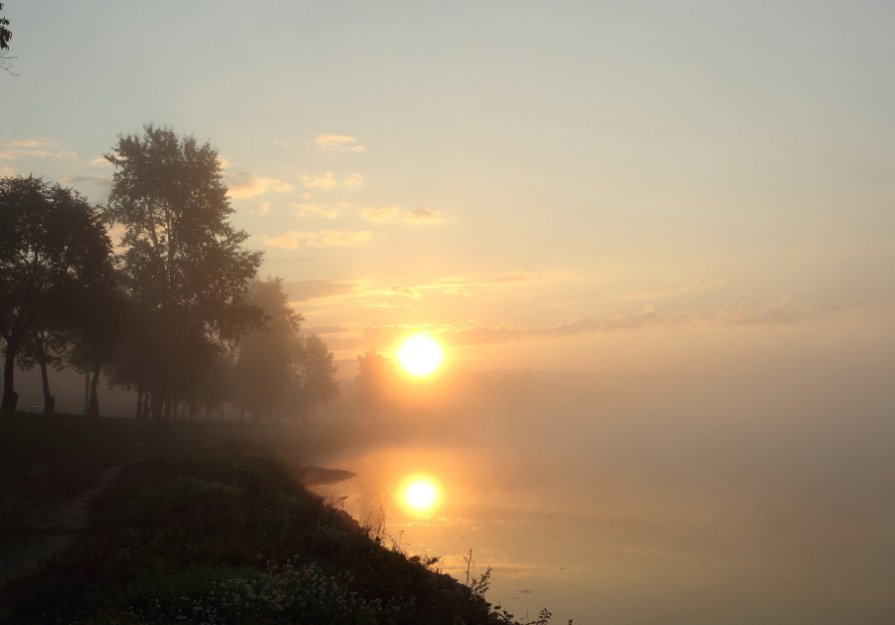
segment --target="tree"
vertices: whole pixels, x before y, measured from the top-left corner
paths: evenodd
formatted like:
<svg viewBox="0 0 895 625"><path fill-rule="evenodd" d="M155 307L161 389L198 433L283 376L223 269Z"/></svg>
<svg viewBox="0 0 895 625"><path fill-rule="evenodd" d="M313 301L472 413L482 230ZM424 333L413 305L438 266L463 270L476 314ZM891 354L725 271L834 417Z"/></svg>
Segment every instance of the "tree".
<svg viewBox="0 0 895 625"><path fill-rule="evenodd" d="M299 364L299 377L300 383L295 387L294 398L294 403L297 415L306 415L317 407L327 405L338 395L339 389L338 383L335 379L337 368L333 363L333 355L328 349L324 341L315 334L311 334L304 339L301 357Z"/></svg>
<svg viewBox="0 0 895 625"><path fill-rule="evenodd" d="M301 355L300 324L303 318L290 307L279 279L252 282L245 301L261 310L263 315L262 325L250 331L240 338L237 349L238 355L235 367L235 380L237 403L255 419L271 419L286 407L291 385L298 383L296 365Z"/></svg>
<svg viewBox="0 0 895 625"><path fill-rule="evenodd" d="M7 56L4 51L9 50L9 42L12 36L12 34L8 27L10 23L8 18L0 16L0 68L10 71L9 68L10 67L9 62L12 57ZM3 10L3 4L0 2L0 10Z"/></svg>
<svg viewBox="0 0 895 625"><path fill-rule="evenodd" d="M71 303L76 300L89 304L88 298L78 296L90 292L93 286L107 280L111 270L111 245L98 212L74 191L29 176L0 178L0 336L4 341L4 382L2 411L15 410L18 396L14 389L14 373L16 358L25 344L51 329L77 326L77 306Z"/></svg>
<svg viewBox="0 0 895 625"><path fill-rule="evenodd" d="M58 370L64 367L64 353L69 343L69 333L57 327L53 328L53 322L32 323L32 328L26 335L16 355L16 364L20 370L28 370L36 366L40 369L41 374L44 409L44 414L55 414L55 397L51 394L48 371L50 366Z"/></svg>
<svg viewBox="0 0 895 625"><path fill-rule="evenodd" d="M232 213L216 150L207 143L201 145L191 136L180 137L171 129L147 124L142 135L122 135L106 158L116 169L105 219L124 226L120 259L123 281L131 302L131 316L139 322L126 324L134 332L126 340L127 346L117 368L116 380L136 385L139 393L150 394L152 416L158 421L194 380L197 368L211 361L224 341L234 337L258 316L241 301L249 280L254 279L262 254L242 248L248 234L231 226L228 219Z"/></svg>
<svg viewBox="0 0 895 625"><path fill-rule="evenodd" d="M112 362L115 356L127 308L125 295L118 286L114 276L110 273L105 280L97 283L91 291L83 294L88 297L91 305L77 307L81 314L76 325L77 329L67 338L70 345L68 360L76 370L90 376L87 414L91 416L99 416L100 412L97 390L101 369Z"/></svg>
<svg viewBox="0 0 895 625"><path fill-rule="evenodd" d="M300 333L301 316L290 306L279 279L255 281L250 288L245 301L263 311L263 325L247 333L239 340L234 382L236 390L237 403L255 419L285 418L303 416L318 406L331 401L338 391L332 357L324 342L317 336L302 337Z"/></svg>
<svg viewBox="0 0 895 625"><path fill-rule="evenodd" d="M8 18L0 16L0 49L5 50L9 49L8 43L12 35L8 27L10 23ZM3 4L0 2L0 10L3 10Z"/></svg>
<svg viewBox="0 0 895 625"><path fill-rule="evenodd" d="M392 386L394 382L395 372L394 364L381 354L374 350L366 352L363 356L358 356L358 374L356 378L356 394L358 402L366 409L377 412L387 407L391 400Z"/></svg>

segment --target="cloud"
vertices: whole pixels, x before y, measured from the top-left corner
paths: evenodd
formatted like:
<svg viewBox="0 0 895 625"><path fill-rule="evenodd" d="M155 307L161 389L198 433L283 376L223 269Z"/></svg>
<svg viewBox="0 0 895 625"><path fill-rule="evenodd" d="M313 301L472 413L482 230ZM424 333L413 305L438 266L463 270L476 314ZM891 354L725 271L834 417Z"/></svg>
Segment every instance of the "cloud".
<svg viewBox="0 0 895 625"><path fill-rule="evenodd" d="M345 231L328 230L315 232L289 231L280 235L263 237L263 242L270 247L293 250L302 247L341 247L361 245L372 239L373 235L372 231Z"/></svg>
<svg viewBox="0 0 895 625"><path fill-rule="evenodd" d="M304 173L300 177L301 184L305 187L311 189L318 189L326 191L342 186L347 189L356 189L362 187L364 182L364 177L361 173L355 172L349 174L341 179L332 171L327 171L317 174Z"/></svg>
<svg viewBox="0 0 895 625"><path fill-rule="evenodd" d="M268 214L270 209L270 202L264 201L259 205L255 211L255 214L259 216L264 216Z"/></svg>
<svg viewBox="0 0 895 625"><path fill-rule="evenodd" d="M18 175L18 173L11 167L7 165L0 165L0 176L10 177Z"/></svg>
<svg viewBox="0 0 895 625"><path fill-rule="evenodd" d="M0 159L7 160L16 160L23 157L38 158L53 158L77 161L78 157L76 152L65 149L61 141L46 139L22 139L9 141L0 148Z"/></svg>
<svg viewBox="0 0 895 625"><path fill-rule="evenodd" d="M277 178L256 176L248 172L240 171L227 171L226 176L230 197L236 199L243 199L255 197L269 192L280 193L290 193L295 190L290 184Z"/></svg>
<svg viewBox="0 0 895 625"><path fill-rule="evenodd" d="M369 207L365 208L360 211L360 216L367 221L374 223L401 223L411 225L441 225L451 222L436 211L424 208L418 208L406 211L397 206L377 207Z"/></svg>
<svg viewBox="0 0 895 625"><path fill-rule="evenodd" d="M396 206L389 206L380 208L368 207L361 210L360 214L362 218L369 222L376 223L384 223L400 221L402 212L400 208Z"/></svg>
<svg viewBox="0 0 895 625"><path fill-rule="evenodd" d="M297 210L296 215L300 217L307 217L311 216L316 217L323 217L327 219L336 219L340 214L340 209L323 204L305 203L292 204Z"/></svg>
<svg viewBox="0 0 895 625"><path fill-rule="evenodd" d="M433 225L439 225L447 223L449 220L445 218L436 211L425 208L417 208L408 212L405 216L405 221L412 224Z"/></svg>
<svg viewBox="0 0 895 625"><path fill-rule="evenodd" d="M649 328L690 326L708 329L735 326L770 326L806 322L818 318L822 311L811 311L793 298L786 297L752 304L740 301L729 303L708 311L684 311L658 312L650 305L637 312L598 316L573 320L549 326L524 326L511 324L451 326L432 331L449 336L453 345L487 345L535 339L571 337L590 334L610 334L636 331Z"/></svg>
<svg viewBox="0 0 895 625"><path fill-rule="evenodd" d="M96 200L104 202L108 199L113 183L112 179L98 176L68 176L60 179L59 182L62 186L68 186L73 187L88 197L92 197Z"/></svg>
<svg viewBox="0 0 895 625"><path fill-rule="evenodd" d="M315 144L323 151L336 150L347 150L354 153L361 153L365 151L365 146L361 145L356 138L348 135L344 135L329 133L324 133L316 136L314 140Z"/></svg>
<svg viewBox="0 0 895 625"><path fill-rule="evenodd" d="M102 166L111 167L111 163L103 156L100 156L89 159L87 162L88 165L95 166Z"/></svg>
<svg viewBox="0 0 895 625"><path fill-rule="evenodd" d="M725 325L754 325L787 324L800 322L810 319L812 315L804 306L794 299L789 297L784 297L759 304L750 304L739 299L733 303L727 304L718 309L715 315L717 323Z"/></svg>
<svg viewBox="0 0 895 625"><path fill-rule="evenodd" d="M301 302L352 293L358 290L361 286L361 281L351 280L311 279L312 280L282 282L282 286L285 294L292 300Z"/></svg>
<svg viewBox="0 0 895 625"><path fill-rule="evenodd" d="M302 185L308 188L314 188L324 190L328 190L334 188L338 185L338 181L332 171L327 171L322 174L317 175L307 174L302 174L300 178Z"/></svg>
<svg viewBox="0 0 895 625"><path fill-rule="evenodd" d="M648 291L642 291L625 294L614 299L623 300L652 300L685 295L697 292L719 288L725 285L725 280L716 279L707 281L699 280L679 288L670 288Z"/></svg>
<svg viewBox="0 0 895 625"><path fill-rule="evenodd" d="M359 188L363 186L364 176L359 173L355 172L348 175L343 181L344 186L350 189Z"/></svg>
<svg viewBox="0 0 895 625"><path fill-rule="evenodd" d="M122 239L126 232L126 227L122 224L116 223L106 227L107 233L113 245L113 252L116 254L123 254L127 249L121 245Z"/></svg>
<svg viewBox="0 0 895 625"><path fill-rule="evenodd" d="M11 141L7 144L11 147L31 149L44 146L55 142L51 142L44 140L27 139L23 140L17 140Z"/></svg>
<svg viewBox="0 0 895 625"><path fill-rule="evenodd" d="M423 294L418 290L410 287L397 285L394 285L389 288L389 293L404 296L415 300L419 300L423 298Z"/></svg>

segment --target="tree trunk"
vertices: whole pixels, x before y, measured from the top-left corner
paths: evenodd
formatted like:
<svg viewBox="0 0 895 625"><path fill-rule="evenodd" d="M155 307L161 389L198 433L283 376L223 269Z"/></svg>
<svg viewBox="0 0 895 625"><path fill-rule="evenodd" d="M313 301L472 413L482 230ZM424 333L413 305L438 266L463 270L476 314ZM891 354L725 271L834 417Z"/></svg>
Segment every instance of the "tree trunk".
<svg viewBox="0 0 895 625"><path fill-rule="evenodd" d="M151 412L154 424L154 431L158 434L161 430L161 425L163 410L163 403L161 394L156 390L151 392Z"/></svg>
<svg viewBox="0 0 895 625"><path fill-rule="evenodd" d="M135 417L138 420L142 418L143 398L143 389L138 386L137 391L137 399Z"/></svg>
<svg viewBox="0 0 895 625"><path fill-rule="evenodd" d="M90 400L88 414L89 416L98 417L99 415L99 407L97 391L98 381L99 381L100 369L99 365L97 365L94 370L90 392Z"/></svg>
<svg viewBox="0 0 895 625"><path fill-rule="evenodd" d="M12 412L15 410L18 398L18 394L14 390L14 381L15 359L16 353L18 346L16 343L10 343L7 339L4 369L4 382L2 404L0 404L0 412Z"/></svg>
<svg viewBox="0 0 895 625"><path fill-rule="evenodd" d="M43 397L44 399L44 414L49 415L54 414L55 402L55 398L51 396L48 378L47 365L44 359L40 359L39 364L41 372Z"/></svg>

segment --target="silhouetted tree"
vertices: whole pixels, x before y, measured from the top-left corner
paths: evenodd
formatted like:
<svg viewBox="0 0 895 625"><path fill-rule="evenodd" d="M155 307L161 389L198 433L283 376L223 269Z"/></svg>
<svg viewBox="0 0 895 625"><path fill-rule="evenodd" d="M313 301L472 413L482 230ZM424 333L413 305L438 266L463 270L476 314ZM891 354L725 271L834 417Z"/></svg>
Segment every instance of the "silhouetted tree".
<svg viewBox="0 0 895 625"><path fill-rule="evenodd" d="M300 333L301 315L294 311L289 304L279 279L262 281L256 280L251 284L246 296L246 302L260 309L263 315L263 324L242 336L238 343L235 376L236 401L243 410L249 412L254 419L270 418L285 407L289 398L290 387L299 383L296 365L301 357L302 347Z"/></svg>
<svg viewBox="0 0 895 625"><path fill-rule="evenodd" d="M219 354L199 371L198 379L187 394L186 399L190 413L190 417L194 419L199 408L204 408L206 420L210 418L212 411L222 413L224 404L235 399L234 385L235 375L233 364L225 355Z"/></svg>
<svg viewBox="0 0 895 625"><path fill-rule="evenodd" d="M9 49L8 43L11 38L12 34L8 27L10 23L8 18L0 16L0 49L5 50ZM3 10L3 4L0 2L0 10Z"/></svg>
<svg viewBox="0 0 895 625"><path fill-rule="evenodd" d="M364 408L376 411L386 407L390 394L390 390L393 383L395 370L392 362L374 350L358 357L358 374L356 378L356 388L357 398Z"/></svg>
<svg viewBox="0 0 895 625"><path fill-rule="evenodd" d="M179 137L169 128L160 128L146 124L143 135L122 135L107 158L116 169L109 202L104 214L107 220L124 226L120 259L123 282L131 299L131 321L126 326L131 335L125 339L115 379L136 385L139 393L150 395L152 416L157 420L171 411L173 404L195 379L197 368L211 361L224 340L233 337L256 317L255 309L242 304L241 298L261 261L261 253L241 248L248 234L229 225L230 206L217 153L208 143L201 145L191 136Z"/></svg>
<svg viewBox="0 0 895 625"><path fill-rule="evenodd" d="M238 344L234 383L237 403L255 419L299 417L332 400L339 391L335 376L336 368L332 362L332 355L323 341L315 335L302 337L300 333L301 316L290 306L279 279L253 282L245 301L263 310L264 317L263 326L254 329L241 338Z"/></svg>
<svg viewBox="0 0 895 625"><path fill-rule="evenodd" d="M118 341L123 327L127 306L125 296L110 273L104 281L98 282L90 292L85 294L91 302L91 306L78 306L81 313L76 329L69 339L71 344L68 359L75 369L90 376L87 415L96 416L100 415L97 387L102 368L111 365L117 353Z"/></svg>
<svg viewBox="0 0 895 625"><path fill-rule="evenodd" d="M338 395L339 389L338 383L335 379L337 368L333 363L333 355L328 349L324 341L314 334L304 337L298 368L299 384L293 389L293 403L296 415L301 416L308 414L317 407L327 405Z"/></svg>
<svg viewBox="0 0 895 625"><path fill-rule="evenodd" d="M9 42L12 36L12 34L8 27L9 27L10 23L8 18L0 16L0 68L9 71L9 63L10 57L6 55L5 51L9 49ZM3 4L0 2L0 10L3 10Z"/></svg>
<svg viewBox="0 0 895 625"><path fill-rule="evenodd" d="M111 245L97 211L75 192L30 176L0 178L0 334L4 341L4 383L2 411L15 410L18 396L14 389L14 369L19 350L29 341L43 341L48 330L56 330L65 325L76 326L78 305L74 303L76 296L91 292L93 286L106 280L111 271L110 257ZM81 297L77 301L90 303L87 297Z"/></svg>
<svg viewBox="0 0 895 625"><path fill-rule="evenodd" d="M52 326L46 322L32 324L32 328L27 334L17 353L16 364L20 370L28 370L36 366L40 369L41 375L44 410L44 414L53 414L55 410L55 397L51 394L48 370L50 366L59 371L64 367L64 355L69 343L70 337L68 333Z"/></svg>

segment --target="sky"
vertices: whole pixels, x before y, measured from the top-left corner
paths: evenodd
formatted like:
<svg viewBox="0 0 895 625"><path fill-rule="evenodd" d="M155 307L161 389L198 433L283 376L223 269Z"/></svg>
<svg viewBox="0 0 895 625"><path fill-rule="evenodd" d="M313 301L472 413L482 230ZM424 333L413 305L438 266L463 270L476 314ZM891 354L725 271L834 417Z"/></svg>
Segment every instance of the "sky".
<svg viewBox="0 0 895 625"><path fill-rule="evenodd" d="M15 77L0 71L0 175L42 174L103 203L113 171L103 160L120 134L138 133L149 121L213 144L220 154L237 225L251 235L246 244L265 253L261 275L280 277L296 309L333 350L344 380L354 376L356 356L374 348L389 355L402 335L423 328L442 341L455 395L376 430L347 450L334 447L319 459L359 472L354 498L359 513L421 458L452 487L442 524L395 526L413 544L456 559L470 546L497 565L497 590L522 602L508 579L531 585L545 603L579 622L727 624L763 622L796 623L892 623L895 607L879 580L891 580L894 483L891 379L895 372L895 245L895 84L893 80L895 5L888 2L241 2L7 1ZM341 442L360 426L334 407L317 424Z"/></svg>
<svg viewBox="0 0 895 625"><path fill-rule="evenodd" d="M770 326L872 321L891 309L894 289L882 274L892 261L895 84L887 78L895 45L888 35L895 12L888 3L557 3L443 3L163 2L147 4L96 2L9 2L15 75L1 75L0 172L38 175L73 186L97 203L104 201L112 171L103 160L120 133L137 133L150 121L213 143L223 160L237 225L252 234L247 244L266 253L262 274L282 277L309 330L320 332L349 372L355 355L373 347L386 352L409 326L441 333L465 367L597 369L615 334L705 332L708 337Z"/></svg>

